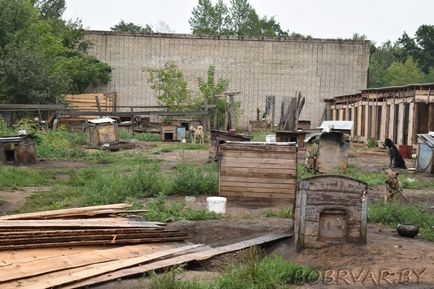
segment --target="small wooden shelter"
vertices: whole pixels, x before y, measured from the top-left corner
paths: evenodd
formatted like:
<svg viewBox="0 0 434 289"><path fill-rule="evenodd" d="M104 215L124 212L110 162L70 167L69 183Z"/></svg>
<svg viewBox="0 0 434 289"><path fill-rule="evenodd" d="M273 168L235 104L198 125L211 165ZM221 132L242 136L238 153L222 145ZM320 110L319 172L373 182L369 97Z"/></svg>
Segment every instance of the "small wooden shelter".
<svg viewBox="0 0 434 289"><path fill-rule="evenodd" d="M26 135L21 135L17 136L9 136L0 138L0 162L5 163L27 164L31 164L36 163L35 148L35 142L30 136Z"/></svg>
<svg viewBox="0 0 434 289"><path fill-rule="evenodd" d="M229 141L240 141L249 142L251 138L252 137L232 132L223 131L217 130L211 130L211 139L209 143L209 158L212 159L217 159L220 145Z"/></svg>
<svg viewBox="0 0 434 289"><path fill-rule="evenodd" d="M297 172L297 145L290 143L239 142L230 141L220 145L219 164L219 180L220 196L235 200L249 201L288 202L288 207L292 208L295 196Z"/></svg>
<svg viewBox="0 0 434 289"><path fill-rule="evenodd" d="M304 151L305 149L305 142L304 144L305 136L309 133L302 131L276 131L276 141L279 142L293 142L297 143L298 147L298 150Z"/></svg>
<svg viewBox="0 0 434 289"><path fill-rule="evenodd" d="M89 139L89 145L94 146L101 146L103 145L119 143L119 135L118 126L115 120L108 118L102 118L96 119L88 120L86 129L88 133Z"/></svg>
<svg viewBox="0 0 434 289"><path fill-rule="evenodd" d="M368 201L366 193L368 189L368 185L361 181L346 176L328 175L319 175L299 181L296 199L294 222L295 241L298 249L305 248L318 248L334 244L345 243L351 243L366 244L367 240L367 223Z"/></svg>
<svg viewBox="0 0 434 289"><path fill-rule="evenodd" d="M170 142L177 141L177 130L178 126L176 125L162 125L161 128L161 140L166 142Z"/></svg>

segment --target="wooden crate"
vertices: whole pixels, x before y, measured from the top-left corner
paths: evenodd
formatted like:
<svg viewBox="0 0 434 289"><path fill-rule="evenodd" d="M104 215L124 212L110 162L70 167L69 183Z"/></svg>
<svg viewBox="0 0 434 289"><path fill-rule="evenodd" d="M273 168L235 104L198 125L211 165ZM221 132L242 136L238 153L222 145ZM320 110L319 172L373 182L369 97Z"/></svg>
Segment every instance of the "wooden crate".
<svg viewBox="0 0 434 289"><path fill-rule="evenodd" d="M335 244L346 243L352 243L365 244L367 240L367 208L368 201L366 193L368 189L367 184L359 180L344 176L334 175L319 175L301 180L298 185L294 218L294 229L296 245L298 249L309 247L310 248L319 248Z"/></svg>
<svg viewBox="0 0 434 289"><path fill-rule="evenodd" d="M209 143L209 158L212 159L217 160L218 156L218 153L220 145L229 141L246 141L246 142L250 141L251 137L249 136L242 135L237 133L232 133L224 131L215 130L211 130L211 139Z"/></svg>
<svg viewBox="0 0 434 289"><path fill-rule="evenodd" d="M219 175L219 181L220 195L232 199L254 201L286 201L291 208L295 198L297 161L297 148L294 144L284 143L242 142L228 142L220 146Z"/></svg>

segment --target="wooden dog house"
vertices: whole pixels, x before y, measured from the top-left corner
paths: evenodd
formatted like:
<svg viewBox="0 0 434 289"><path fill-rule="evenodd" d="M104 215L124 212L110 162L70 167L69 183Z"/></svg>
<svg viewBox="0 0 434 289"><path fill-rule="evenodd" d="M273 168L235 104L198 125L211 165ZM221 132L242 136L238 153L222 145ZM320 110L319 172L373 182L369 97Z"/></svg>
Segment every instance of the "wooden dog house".
<svg viewBox="0 0 434 289"><path fill-rule="evenodd" d="M99 146L111 144L115 144L119 143L119 135L118 126L115 120L108 118L102 118L98 119L89 120L87 123L86 129L88 133L89 141L89 146Z"/></svg>
<svg viewBox="0 0 434 289"><path fill-rule="evenodd" d="M367 240L367 223L368 201L366 193L368 189L368 185L361 181L346 176L328 175L321 175L304 179L299 182L296 198L294 221L295 242L298 249L305 248L318 248L334 244L345 243L351 243L366 244Z"/></svg>
<svg viewBox="0 0 434 289"><path fill-rule="evenodd" d="M166 142L170 142L177 141L177 130L178 126L176 125L162 125L161 128L161 140Z"/></svg>
<svg viewBox="0 0 434 289"><path fill-rule="evenodd" d="M216 130L211 130L211 139L209 143L209 158L212 159L216 160L218 157L218 153L220 145L229 141L240 141L249 142L251 138L251 137L243 135L233 132L222 131Z"/></svg>
<svg viewBox="0 0 434 289"><path fill-rule="evenodd" d="M290 143L239 142L229 142L220 145L219 162L219 188L220 196L235 200L251 201L283 202L287 203L289 208L293 207L295 195L297 172L297 145Z"/></svg>
<svg viewBox="0 0 434 289"><path fill-rule="evenodd" d="M30 136L26 135L19 135L21 136L16 136L0 137L0 162L5 163L30 164L36 163L35 149L35 145L34 141Z"/></svg>
<svg viewBox="0 0 434 289"><path fill-rule="evenodd" d="M304 142L307 132L301 131L276 131L276 141L279 142L293 142L297 143L298 147L298 151L299 150L305 151L305 144Z"/></svg>

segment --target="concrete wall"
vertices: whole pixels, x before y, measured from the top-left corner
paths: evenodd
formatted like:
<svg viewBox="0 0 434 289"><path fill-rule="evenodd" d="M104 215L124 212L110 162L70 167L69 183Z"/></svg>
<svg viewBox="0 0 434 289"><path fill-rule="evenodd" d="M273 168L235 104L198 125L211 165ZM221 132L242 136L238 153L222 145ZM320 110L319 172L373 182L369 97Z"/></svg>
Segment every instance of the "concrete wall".
<svg viewBox="0 0 434 289"><path fill-rule="evenodd" d="M369 56L369 43L339 40L287 40L269 39L263 40L251 38L242 40L234 38L215 39L176 34L137 35L111 32L87 31L85 37L93 43L93 48L89 51L99 59L111 65L113 69L113 78L110 83L101 87L93 87L90 91L118 92L117 105L156 105L154 94L147 83L148 73L144 70L149 67L162 67L165 62L173 60L183 70L191 89L197 91L196 78L205 76L210 64L216 65L216 77L230 79L230 91L242 91L235 99L241 101L242 113L238 121L238 127L247 128L249 120L255 119L257 106L263 112L265 108L265 95L276 95L277 121L280 115L280 104L283 97L294 96L299 89L306 98L306 103L302 113L301 119L311 120L313 126L318 126L323 118L325 105L322 100L337 95L354 93L366 87Z"/></svg>

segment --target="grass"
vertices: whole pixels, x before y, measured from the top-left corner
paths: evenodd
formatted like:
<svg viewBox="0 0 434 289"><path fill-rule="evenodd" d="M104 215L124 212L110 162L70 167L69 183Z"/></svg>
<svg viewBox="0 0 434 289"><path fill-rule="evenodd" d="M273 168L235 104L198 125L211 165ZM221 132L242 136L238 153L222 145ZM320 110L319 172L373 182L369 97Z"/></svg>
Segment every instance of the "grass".
<svg viewBox="0 0 434 289"><path fill-rule="evenodd" d="M271 210L271 209L266 211L262 214L264 217L271 218L285 218L292 219L292 210L288 208L288 209Z"/></svg>
<svg viewBox="0 0 434 289"><path fill-rule="evenodd" d="M259 131L261 132L256 132L252 134L252 138L251 141L256 142L265 142L266 140L266 136L274 133L270 132L271 131Z"/></svg>
<svg viewBox="0 0 434 289"><path fill-rule="evenodd" d="M36 154L38 158L59 159L75 159L84 157L85 155L84 150L83 152L82 147L87 141L87 136L83 133L72 133L63 129L57 129L59 130L45 131L39 131L41 130L35 132L36 142Z"/></svg>
<svg viewBox="0 0 434 289"><path fill-rule="evenodd" d="M387 204L382 201L376 201L369 205L368 217L368 221L372 223L378 223L395 226L401 223L418 224L420 227L420 237L430 241L434 241L434 229L431 228L434 224L434 214L430 212L428 208L416 206L415 204L406 204L395 202L387 203Z"/></svg>
<svg viewBox="0 0 434 289"><path fill-rule="evenodd" d="M124 130L120 130L120 139L123 140L129 140L133 139L141 141L161 141L161 137L160 134L150 133L139 133L129 132Z"/></svg>
<svg viewBox="0 0 434 289"><path fill-rule="evenodd" d="M51 183L50 177L51 173L46 171L36 170L30 167L26 167L6 166L0 164L0 189L8 189L21 187L28 186L34 186L47 185Z"/></svg>
<svg viewBox="0 0 434 289"><path fill-rule="evenodd" d="M150 221L169 222L179 220L200 220L217 219L221 218L221 215L213 212L209 212L205 210L192 209L184 200L178 201L168 201L164 194L159 194L157 197L146 203L146 208L150 211L144 214L146 219Z"/></svg>
<svg viewBox="0 0 434 289"><path fill-rule="evenodd" d="M179 150L208 150L208 144L204 144L184 143L165 143L160 145L152 150L152 154L157 154L171 152Z"/></svg>
<svg viewBox="0 0 434 289"><path fill-rule="evenodd" d="M280 289L287 288L291 284L301 284L305 282L314 281L319 278L319 274L309 267L289 262L280 257L274 256L270 257L266 257L255 247L244 251L235 261L227 263L223 268L221 275L215 279L206 281L190 280L181 280L176 278L176 275L182 272L182 268L177 268L170 270L163 274L151 273L149 289Z"/></svg>

